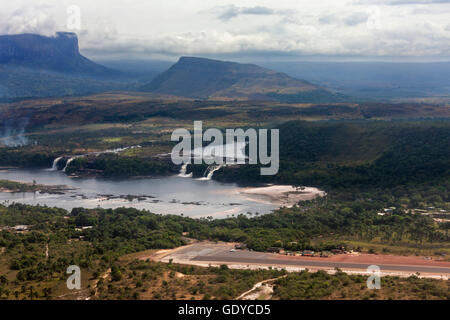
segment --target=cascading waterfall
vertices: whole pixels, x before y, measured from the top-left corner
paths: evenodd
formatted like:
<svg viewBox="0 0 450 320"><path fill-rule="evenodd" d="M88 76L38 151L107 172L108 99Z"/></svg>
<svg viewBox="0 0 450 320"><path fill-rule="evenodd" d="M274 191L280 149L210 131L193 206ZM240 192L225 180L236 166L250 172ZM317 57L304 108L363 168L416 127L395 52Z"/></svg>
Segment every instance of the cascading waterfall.
<svg viewBox="0 0 450 320"><path fill-rule="evenodd" d="M226 165L223 164L218 164L220 165L209 165L204 174L204 177L200 179L202 180L211 180L214 173L219 170Z"/></svg>
<svg viewBox="0 0 450 320"><path fill-rule="evenodd" d="M186 174L187 169L187 165L189 164L183 164L180 170L179 175L181 177L192 177L193 175L192 171L190 174Z"/></svg>
<svg viewBox="0 0 450 320"><path fill-rule="evenodd" d="M77 157L73 157L69 159L66 163L66 164L62 171L65 172L66 172L66 170L69 164L74 160L79 157L81 156L75 156Z"/></svg>
<svg viewBox="0 0 450 320"><path fill-rule="evenodd" d="M62 171L65 172L67 167L74 159L86 156L93 155L97 156L102 154L113 153L117 154L126 150L137 148L141 148L140 144L135 146L131 146L120 148L109 150L102 151L98 152L92 152L87 154L74 156L68 159ZM53 162L52 168L48 169L50 171L57 171L58 169L58 165L59 161L64 158L62 157L57 157Z"/></svg>
<svg viewBox="0 0 450 320"><path fill-rule="evenodd" d="M52 168L49 170L53 171L57 171L58 169L58 162L64 157L58 157L53 161Z"/></svg>
<svg viewBox="0 0 450 320"><path fill-rule="evenodd" d="M223 145L223 148L218 147L214 148L206 147L198 147L193 150L189 153L190 157L195 159L199 157L205 160L211 160L216 161L219 159L224 161L225 163L229 160L237 161L236 164L243 164L248 158L246 154L246 146L248 142L238 142L240 141L232 143ZM211 180L215 172L226 166L226 164L210 164L206 169L203 174L202 178L198 178L195 180ZM180 169L178 176L183 177L193 177L193 173L186 174L187 170L187 164L183 164Z"/></svg>

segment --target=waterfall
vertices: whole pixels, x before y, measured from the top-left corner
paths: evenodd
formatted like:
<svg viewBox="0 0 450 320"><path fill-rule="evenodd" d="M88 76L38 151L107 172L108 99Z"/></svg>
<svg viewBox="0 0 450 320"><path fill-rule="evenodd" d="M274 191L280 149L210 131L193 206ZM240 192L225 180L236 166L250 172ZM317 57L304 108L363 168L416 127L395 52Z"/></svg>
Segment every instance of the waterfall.
<svg viewBox="0 0 450 320"><path fill-rule="evenodd" d="M65 172L67 168L68 165L74 160L79 157L81 156L77 156L70 158L66 163L66 164L62 171Z"/></svg>
<svg viewBox="0 0 450 320"><path fill-rule="evenodd" d="M204 174L204 177L200 179L202 180L211 180L214 173L226 165L222 164L218 164L220 165L210 165L206 170Z"/></svg>
<svg viewBox="0 0 450 320"><path fill-rule="evenodd" d="M54 159L52 166L53 167L49 170L52 171L57 171L58 169L57 165L58 163L63 157L56 157L58 158Z"/></svg>
<svg viewBox="0 0 450 320"><path fill-rule="evenodd" d="M192 171L190 174L186 174L187 169L187 165L189 164L183 164L180 170L179 175L181 177L192 177L193 175Z"/></svg>
<svg viewBox="0 0 450 320"><path fill-rule="evenodd" d="M86 156L93 155L97 156L102 154L111 153L119 153L129 149L141 148L140 144L135 146L131 146L120 148L115 149L96 152L93 152L82 155L77 155L70 158L69 158L64 167L61 171L65 172L67 167L74 159ZM51 171L56 171L58 170L58 166L57 166L59 162L63 157L57 157L53 162L52 168L46 170Z"/></svg>

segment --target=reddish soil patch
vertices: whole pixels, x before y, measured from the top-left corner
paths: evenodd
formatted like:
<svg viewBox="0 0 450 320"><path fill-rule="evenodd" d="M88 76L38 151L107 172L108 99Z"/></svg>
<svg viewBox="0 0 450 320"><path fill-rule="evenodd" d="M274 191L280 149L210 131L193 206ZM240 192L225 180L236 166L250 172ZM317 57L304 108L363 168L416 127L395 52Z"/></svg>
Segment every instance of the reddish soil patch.
<svg viewBox="0 0 450 320"><path fill-rule="evenodd" d="M346 254L337 254L339 255L334 255L327 258L315 257L289 256L277 255L277 258L287 259L291 260L314 261L340 262L349 263L375 264L394 265L406 265L425 266L446 267L450 267L450 262L434 260L428 260L424 257L412 256L403 256L385 255L363 254L358 255Z"/></svg>

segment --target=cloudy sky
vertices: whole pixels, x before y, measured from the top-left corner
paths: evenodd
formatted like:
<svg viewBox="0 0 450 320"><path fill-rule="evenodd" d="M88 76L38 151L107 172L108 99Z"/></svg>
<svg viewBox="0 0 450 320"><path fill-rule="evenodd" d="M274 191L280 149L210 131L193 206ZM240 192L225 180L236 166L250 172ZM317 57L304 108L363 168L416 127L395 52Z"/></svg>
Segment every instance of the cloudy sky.
<svg viewBox="0 0 450 320"><path fill-rule="evenodd" d="M0 14L0 34L12 34L28 32L52 35L56 31L74 31L79 35L80 47L84 54L92 58L123 58L174 59L181 55L202 55L220 57L245 57L249 59L299 59L306 57L315 57L347 59L381 59L391 57L411 57L428 60L450 60L450 0L293 0L92 0L15 0L2 3ZM80 13L78 21L77 7Z"/></svg>

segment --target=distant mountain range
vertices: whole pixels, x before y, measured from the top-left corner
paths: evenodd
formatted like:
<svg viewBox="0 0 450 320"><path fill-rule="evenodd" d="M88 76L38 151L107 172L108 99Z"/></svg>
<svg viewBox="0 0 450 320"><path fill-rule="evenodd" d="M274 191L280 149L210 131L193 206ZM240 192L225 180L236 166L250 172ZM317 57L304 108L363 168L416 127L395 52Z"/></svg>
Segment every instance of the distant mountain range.
<svg viewBox="0 0 450 320"><path fill-rule="evenodd" d="M324 102L341 101L344 97L312 84L306 81L297 79L282 73L263 68L253 64L244 64L193 57L181 57L177 63L159 75L151 82L141 88L145 91L201 99L234 99L257 100L273 100L289 102Z"/></svg>
<svg viewBox="0 0 450 320"><path fill-rule="evenodd" d="M198 99L269 100L288 102L326 102L343 101L342 96L310 83L290 76L251 64L242 64L201 58L183 57L166 71L156 76L150 72L147 76L138 72L125 72L106 67L90 60L80 54L76 33L59 32L53 37L32 34L6 35L0 36L0 100L6 100L26 98L78 95L117 90L135 90Z"/></svg>
<svg viewBox="0 0 450 320"><path fill-rule="evenodd" d="M371 62L261 62L264 67L253 64L246 64L193 57L181 57L177 63L173 64L167 61L139 60L124 60L104 61L104 65L92 61L80 54L77 35L75 33L59 32L51 37L33 34L5 35L0 36L0 101L11 101L29 98L85 95L109 91L138 91L197 99L234 100L263 100L299 103L304 102L319 103L380 100L381 101L427 98L448 100L450 96L450 63L393 63Z"/></svg>
<svg viewBox="0 0 450 320"><path fill-rule="evenodd" d="M262 66L279 71L284 72L293 77L301 77L321 86L334 89L359 101L375 100L408 99L430 97L428 98L450 97L450 62L383 62L369 61L349 62L299 61L269 62L261 62Z"/></svg>

